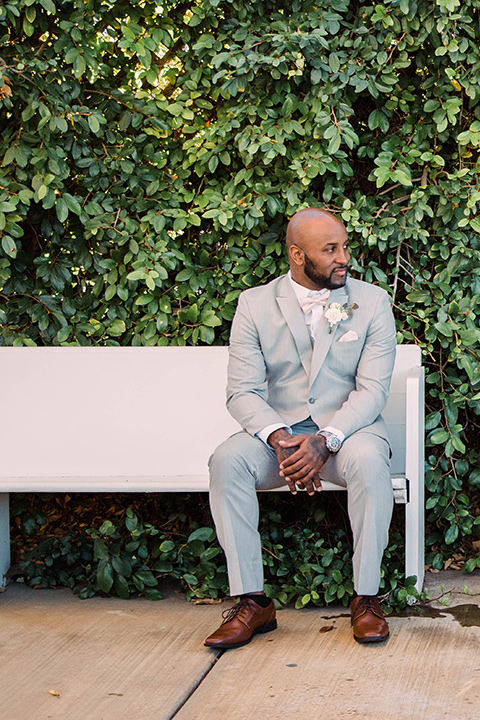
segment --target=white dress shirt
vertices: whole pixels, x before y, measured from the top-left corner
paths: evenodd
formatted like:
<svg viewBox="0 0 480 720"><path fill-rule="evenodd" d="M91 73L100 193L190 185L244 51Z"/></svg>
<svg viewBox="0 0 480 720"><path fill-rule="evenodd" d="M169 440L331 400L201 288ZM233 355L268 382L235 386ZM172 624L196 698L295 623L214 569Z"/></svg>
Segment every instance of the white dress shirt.
<svg viewBox="0 0 480 720"><path fill-rule="evenodd" d="M306 323L313 341L315 341L315 334L320 320L323 315L324 310L323 305L319 304L314 306L309 313L304 315ZM290 269L288 274L292 287L299 302L301 298L311 297L322 293L325 291L313 291L299 284L292 279ZM292 432L290 427L281 423L278 423L267 426L255 434L266 444L271 433L281 428L285 428L291 435ZM337 429L327 426L321 429L330 432L337 436L343 442L345 437L343 433Z"/></svg>

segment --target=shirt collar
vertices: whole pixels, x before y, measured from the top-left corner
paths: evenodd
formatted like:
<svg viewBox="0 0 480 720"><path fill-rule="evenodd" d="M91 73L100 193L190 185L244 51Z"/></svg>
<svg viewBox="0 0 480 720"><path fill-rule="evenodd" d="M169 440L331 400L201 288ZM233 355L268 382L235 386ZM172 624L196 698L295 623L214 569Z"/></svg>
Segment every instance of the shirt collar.
<svg viewBox="0 0 480 720"><path fill-rule="evenodd" d="M323 293L328 291L325 289L318 291L314 291L301 285L292 279L290 269L287 274L293 289L298 299L303 298L310 297L318 293Z"/></svg>

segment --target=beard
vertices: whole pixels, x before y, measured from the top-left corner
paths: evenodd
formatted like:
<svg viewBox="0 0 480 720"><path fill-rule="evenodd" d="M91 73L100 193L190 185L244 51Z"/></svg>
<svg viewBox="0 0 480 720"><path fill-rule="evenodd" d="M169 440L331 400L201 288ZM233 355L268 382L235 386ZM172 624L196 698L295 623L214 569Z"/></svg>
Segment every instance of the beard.
<svg viewBox="0 0 480 720"><path fill-rule="evenodd" d="M320 288L323 288L333 290L344 286L346 282L346 276L343 278L337 281L332 280L332 276L335 271L342 268L334 268L329 275L325 275L318 272L314 264L305 252L304 255L304 272L306 276Z"/></svg>

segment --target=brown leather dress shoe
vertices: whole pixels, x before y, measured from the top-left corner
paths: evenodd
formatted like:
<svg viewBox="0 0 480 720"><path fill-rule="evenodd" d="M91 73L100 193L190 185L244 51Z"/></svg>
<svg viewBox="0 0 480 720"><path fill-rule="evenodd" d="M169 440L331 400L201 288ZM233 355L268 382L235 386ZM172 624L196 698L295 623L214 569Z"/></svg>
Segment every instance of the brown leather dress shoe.
<svg viewBox="0 0 480 720"><path fill-rule="evenodd" d="M272 600L266 608L262 608L249 598L243 598L231 608L222 613L223 621L220 627L206 639L204 645L208 647L223 649L230 649L240 647L248 643L255 634L268 632L277 628L275 605Z"/></svg>
<svg viewBox="0 0 480 720"><path fill-rule="evenodd" d="M388 637L389 633L388 625L382 613L377 596L363 596L359 595L353 600L350 607L351 611L351 623L353 627L353 632L355 640L360 643L367 643L383 641Z"/></svg>

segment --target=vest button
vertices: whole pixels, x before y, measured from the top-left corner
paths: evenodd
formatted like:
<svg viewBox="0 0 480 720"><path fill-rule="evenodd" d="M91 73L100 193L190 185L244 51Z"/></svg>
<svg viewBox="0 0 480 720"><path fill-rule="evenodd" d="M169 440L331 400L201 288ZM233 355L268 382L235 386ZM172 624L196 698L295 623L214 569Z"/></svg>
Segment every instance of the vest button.
<svg viewBox="0 0 480 720"><path fill-rule="evenodd" d="M310 404L314 404L315 402L315 398L309 398L308 401Z"/></svg>

